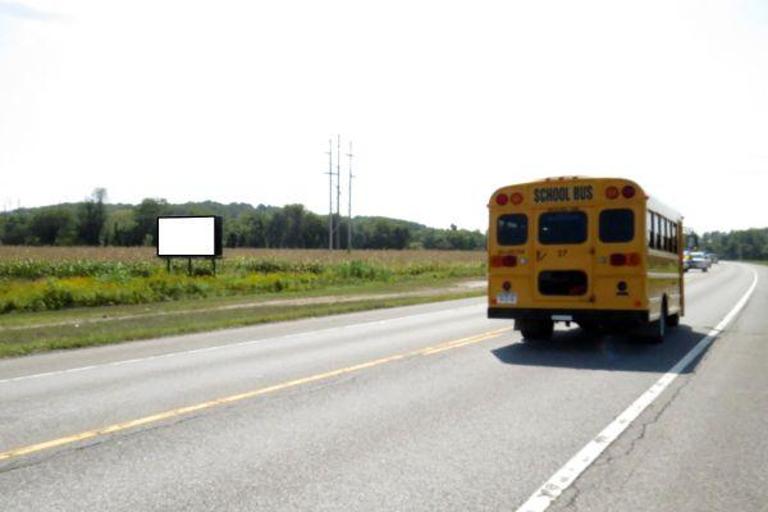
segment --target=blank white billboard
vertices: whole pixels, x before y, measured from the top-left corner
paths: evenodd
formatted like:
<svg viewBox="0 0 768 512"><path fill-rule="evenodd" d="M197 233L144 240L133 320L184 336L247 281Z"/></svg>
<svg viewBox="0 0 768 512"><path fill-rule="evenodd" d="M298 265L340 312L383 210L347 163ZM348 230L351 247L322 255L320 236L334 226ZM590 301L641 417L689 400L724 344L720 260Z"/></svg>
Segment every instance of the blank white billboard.
<svg viewBox="0 0 768 512"><path fill-rule="evenodd" d="M216 225L214 217L158 217L158 233L157 256L216 256Z"/></svg>

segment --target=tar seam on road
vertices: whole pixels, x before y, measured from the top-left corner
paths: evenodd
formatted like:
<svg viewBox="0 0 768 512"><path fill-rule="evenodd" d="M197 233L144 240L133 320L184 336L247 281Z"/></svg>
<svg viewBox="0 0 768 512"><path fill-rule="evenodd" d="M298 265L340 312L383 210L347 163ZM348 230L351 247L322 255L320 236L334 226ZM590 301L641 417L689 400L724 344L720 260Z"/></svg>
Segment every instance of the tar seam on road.
<svg viewBox="0 0 768 512"><path fill-rule="evenodd" d="M39 443L0 452L0 461L13 459L22 456L70 444L81 441L111 434L204 410L248 399L289 388L375 367L380 365L415 356L426 356L495 338L512 330L511 326L504 328L407 352L397 354L322 373L284 382L277 384L196 404L178 408L131 420Z"/></svg>
<svg viewBox="0 0 768 512"><path fill-rule="evenodd" d="M122 360L47 372L0 379L0 384L3 384L27 380L86 371L106 367L127 365L159 359L210 352L245 346L281 339L305 336L310 334L325 333L337 330L362 327L368 327L372 325L381 325L399 320L416 318L422 316L432 315L437 312L431 311L429 312L386 319L332 327L324 329L294 333L273 337L262 338L189 350L177 351L149 356ZM439 313L453 312L466 309L484 307L485 304L472 305L439 311Z"/></svg>
<svg viewBox="0 0 768 512"><path fill-rule="evenodd" d="M518 508L516 512L542 512L555 502L562 493L571 486L582 473L597 460L604 450L608 448L640 415L682 372L692 362L707 349L725 328L745 306L757 286L758 280L757 272L753 271L753 281L747 291L725 317L680 360L595 437L590 441L559 469Z"/></svg>

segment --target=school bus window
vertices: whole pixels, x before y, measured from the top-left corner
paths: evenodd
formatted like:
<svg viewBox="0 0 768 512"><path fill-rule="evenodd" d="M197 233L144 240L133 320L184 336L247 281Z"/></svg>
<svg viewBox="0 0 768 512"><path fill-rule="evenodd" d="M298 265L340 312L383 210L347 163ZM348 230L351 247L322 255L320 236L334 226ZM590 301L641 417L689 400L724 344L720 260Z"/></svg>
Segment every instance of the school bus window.
<svg viewBox="0 0 768 512"><path fill-rule="evenodd" d="M672 222L669 220L667 220L667 245L666 247L667 251L672 252Z"/></svg>
<svg viewBox="0 0 768 512"><path fill-rule="evenodd" d="M611 209L600 212L599 223L599 236L601 242L611 243L628 242L634 239L634 212L629 209Z"/></svg>
<svg viewBox="0 0 768 512"><path fill-rule="evenodd" d="M528 229L528 220L526 214L506 214L499 216L497 224L497 243L500 245L520 245L527 243Z"/></svg>
<svg viewBox="0 0 768 512"><path fill-rule="evenodd" d="M656 219L655 224L655 248L660 250L663 248L662 237L663 239L662 224L662 217L658 214L654 214Z"/></svg>
<svg viewBox="0 0 768 512"><path fill-rule="evenodd" d="M539 291L542 295L557 296L575 296L584 295L587 291L588 278L586 273L582 271L543 271L539 273L538 282Z"/></svg>
<svg viewBox="0 0 768 512"><path fill-rule="evenodd" d="M666 222L667 231L667 235L666 250L669 252L673 252L672 242L673 238L673 229L672 222L668 220Z"/></svg>
<svg viewBox="0 0 768 512"><path fill-rule="evenodd" d="M650 212L645 212L645 234L646 240L648 244L648 247L653 247L653 214Z"/></svg>
<svg viewBox="0 0 768 512"><path fill-rule="evenodd" d="M679 230L678 232L679 226L676 222L675 224L673 224L674 228L673 233L673 244L672 249L674 253L678 253L679 246L678 244Z"/></svg>
<svg viewBox="0 0 768 512"><path fill-rule="evenodd" d="M667 251L669 250L669 226L667 218L662 218L662 250Z"/></svg>
<svg viewBox="0 0 768 512"><path fill-rule="evenodd" d="M539 218L539 242L543 244L579 244L585 242L587 238L587 216L585 212L581 211L571 211L567 212L549 212L541 214Z"/></svg>

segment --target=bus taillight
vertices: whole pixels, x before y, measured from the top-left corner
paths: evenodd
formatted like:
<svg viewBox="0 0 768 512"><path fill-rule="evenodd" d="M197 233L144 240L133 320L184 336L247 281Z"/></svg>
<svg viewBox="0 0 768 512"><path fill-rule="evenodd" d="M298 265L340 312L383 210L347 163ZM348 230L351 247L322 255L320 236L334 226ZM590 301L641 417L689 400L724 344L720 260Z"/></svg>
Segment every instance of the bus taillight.
<svg viewBox="0 0 768 512"><path fill-rule="evenodd" d="M636 266L640 265L641 261L640 255L637 253L630 253L626 254L622 253L612 253L609 258L610 265L615 266Z"/></svg>
<svg viewBox="0 0 768 512"><path fill-rule="evenodd" d="M610 265L615 266L623 266L627 264L627 258L625 254L621 253L615 253L610 255Z"/></svg>
<svg viewBox="0 0 768 512"><path fill-rule="evenodd" d="M610 199L615 199L619 197L619 191L617 187L613 186L610 186L606 188L605 193L607 198Z"/></svg>
<svg viewBox="0 0 768 512"><path fill-rule="evenodd" d="M514 255L505 255L502 259L502 265L506 267L513 267L517 265L517 257Z"/></svg>
<svg viewBox="0 0 768 512"><path fill-rule="evenodd" d="M509 199L509 197L505 194L500 194L496 196L496 202L499 206L503 206L507 204Z"/></svg>
<svg viewBox="0 0 768 512"><path fill-rule="evenodd" d="M493 256L491 259L491 267L512 267L517 266L518 261L516 255L505 255L503 256Z"/></svg>

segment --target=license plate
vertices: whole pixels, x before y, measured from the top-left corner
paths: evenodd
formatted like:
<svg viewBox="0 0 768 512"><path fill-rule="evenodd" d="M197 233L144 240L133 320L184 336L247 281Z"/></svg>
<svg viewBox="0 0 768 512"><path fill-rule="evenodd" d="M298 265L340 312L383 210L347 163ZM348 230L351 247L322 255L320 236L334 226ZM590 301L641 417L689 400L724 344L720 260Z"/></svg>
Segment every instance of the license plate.
<svg viewBox="0 0 768 512"><path fill-rule="evenodd" d="M498 304L511 304L513 305L517 303L517 294L514 292L502 292L497 294L496 298Z"/></svg>

